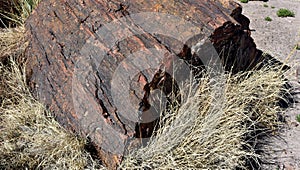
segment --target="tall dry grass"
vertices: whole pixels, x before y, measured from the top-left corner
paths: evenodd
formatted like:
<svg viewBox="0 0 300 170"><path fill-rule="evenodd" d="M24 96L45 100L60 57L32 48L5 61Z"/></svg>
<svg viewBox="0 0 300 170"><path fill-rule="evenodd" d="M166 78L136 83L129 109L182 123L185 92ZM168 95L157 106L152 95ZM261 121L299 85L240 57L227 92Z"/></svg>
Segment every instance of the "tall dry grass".
<svg viewBox="0 0 300 170"><path fill-rule="evenodd" d="M25 21L41 0L0 0L1 7L0 8L0 18L1 18L0 22L1 26L5 28L9 28L23 26L25 22Z"/></svg>
<svg viewBox="0 0 300 170"><path fill-rule="evenodd" d="M249 168L249 162L246 161L251 159L252 163L259 165L259 160L262 155L257 154L254 147L246 139L256 139L257 133L252 133L261 130L275 130L281 124L278 119L278 114L282 111L277 102L281 98L280 93L286 89L283 88L285 83L280 66L266 66L259 70L245 72L234 75L230 74L226 74L222 77L225 81L224 85L216 83L212 85L209 83L213 77L205 76L199 80L200 84L195 93L188 94L188 99L182 106L166 112L156 136L152 137L146 146L131 152L125 157L120 167L126 169L233 169L238 168L245 169ZM216 91L212 91L212 89L220 89Z"/></svg>
<svg viewBox="0 0 300 170"><path fill-rule="evenodd" d="M28 44L25 39L25 30L23 26L19 26L21 27L5 29L0 29L0 61L2 61L6 58L10 56L18 56L22 55L23 51L24 51Z"/></svg>
<svg viewBox="0 0 300 170"><path fill-rule="evenodd" d="M1 61L8 57L12 55L19 56L24 50L28 45L25 39L25 29L24 27L25 21L31 13L41 0L9 0L11 1L4 0L0 0L1 7L0 8L0 24L2 28L0 28L0 61Z"/></svg>
<svg viewBox="0 0 300 170"><path fill-rule="evenodd" d="M132 151L125 157L119 169L225 169L246 168L247 158L258 162L261 155L255 154L255 148L245 139L256 138L251 132L264 128L268 130L276 129L280 124L277 114L283 110L277 104L285 83L280 67L272 66L266 66L259 70L240 73L235 75L225 74L222 78L225 83L210 83L213 78L204 73L202 78L192 81L200 83L196 89L188 88L187 99L180 107L172 107L164 112L156 136L153 136L146 146ZM80 140L73 135L65 131L51 116L44 106L32 98L25 81L24 68L17 65L14 60L10 60L9 66L0 66L1 80L1 98L0 117L1 123L0 140L1 162L0 167L9 169L23 167L49 169L81 169L85 167L105 168L95 163L84 149L85 140ZM195 87L192 82L188 87Z"/></svg>
<svg viewBox="0 0 300 170"><path fill-rule="evenodd" d="M84 140L80 140L74 135L64 130L54 119L44 106L32 97L28 88L27 88L24 70L20 70L20 68L12 58L5 66L1 64L0 69L1 78L0 89L1 94L0 103L0 169L18 169L22 168L35 169L82 169L87 166L90 156L84 151L85 142Z"/></svg>
<svg viewBox="0 0 300 170"><path fill-rule="evenodd" d="M16 62L22 60L25 49L28 44L25 38L25 34L24 23L26 19L37 5L40 0L22 0L4 1L0 0L1 5L0 10L1 22L4 28L0 29L0 121L0 169L85 169L83 168L97 169L102 167L92 159L90 154L85 150L86 140L78 137L74 134L68 132L59 125L44 106L33 98L26 83L25 67Z"/></svg>

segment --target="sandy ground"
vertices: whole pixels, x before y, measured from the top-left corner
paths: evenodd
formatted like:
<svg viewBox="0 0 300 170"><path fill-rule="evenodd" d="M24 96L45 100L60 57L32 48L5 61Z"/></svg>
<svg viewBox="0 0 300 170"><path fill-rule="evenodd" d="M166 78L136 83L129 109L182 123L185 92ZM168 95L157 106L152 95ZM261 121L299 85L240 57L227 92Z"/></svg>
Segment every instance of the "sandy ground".
<svg viewBox="0 0 300 170"><path fill-rule="evenodd" d="M281 61L287 63L292 68L287 75L288 78L293 87L293 93L295 98L295 102L292 107L287 109L285 113L287 116L287 124L280 134L280 137L272 139L269 145L266 149L272 154L269 155L270 160L274 161L275 165L264 165L263 169L295 170L300 170L300 123L296 121L296 115L300 113L300 50L293 50L296 44L300 44L300 0L269 0L268 2L256 1L250 1L245 4L241 4L243 7L243 14L247 16L251 21L250 28L254 30L251 34L258 48L270 54ZM286 8L291 10L295 13L295 17L291 17L283 18L277 17L276 13L279 8ZM265 21L265 17L269 17L273 20L269 22ZM265 3L269 7L264 7Z"/></svg>

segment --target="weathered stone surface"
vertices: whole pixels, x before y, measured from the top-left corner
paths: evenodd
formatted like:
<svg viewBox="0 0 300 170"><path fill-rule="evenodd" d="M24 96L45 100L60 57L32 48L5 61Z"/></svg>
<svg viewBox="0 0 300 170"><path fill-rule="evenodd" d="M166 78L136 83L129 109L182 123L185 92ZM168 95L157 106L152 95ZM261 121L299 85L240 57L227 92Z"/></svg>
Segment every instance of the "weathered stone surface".
<svg viewBox="0 0 300 170"><path fill-rule="evenodd" d="M177 56L195 65L203 64L200 60L198 55L192 54L192 47L206 38L212 43L222 59L223 65L230 70L232 65L235 72L253 67L261 58L261 52L257 50L249 32L249 20L241 14L241 6L229 0L178 1L172 0L147 1L143 0L126 1L120 0L111 1L105 0L43 0L26 24L31 45L26 49L28 82L33 93L39 101L43 102L54 114L59 123L66 128L83 136L88 136L98 151L98 155L106 166L114 169L122 158L124 150L135 142L134 137L148 137L153 129L156 115L148 117L142 112L147 112L149 108L149 94L156 89L162 89L166 95L170 94L172 76L164 73L173 71L172 61L175 61ZM159 34L150 34L148 28L135 26L133 20L142 23L151 21L155 30L156 19L162 21L158 31L169 32L171 36L181 34L177 38ZM184 19L173 22L159 15L149 19L141 17L123 17L142 12L158 12L162 14L168 14ZM139 73L134 60L127 62L130 54L137 53L144 68L152 67ZM123 93L129 96L130 104L125 100L118 103L112 99L119 94L121 99ZM192 22L196 29L189 30L186 26L187 22ZM121 39L125 31L128 36L120 41L113 41L115 39ZM155 50L162 51L164 57L160 58ZM138 124L140 118L152 120ZM122 20L111 25L107 24L116 19ZM122 75L119 79L116 75L117 71ZM187 77L186 72L182 71L182 76ZM179 37L192 37L187 40ZM153 69L152 62L157 63ZM134 75L127 75L130 73L137 73ZM114 44L109 46L111 40ZM108 28L106 32L100 32ZM194 36L196 31L198 36Z"/></svg>

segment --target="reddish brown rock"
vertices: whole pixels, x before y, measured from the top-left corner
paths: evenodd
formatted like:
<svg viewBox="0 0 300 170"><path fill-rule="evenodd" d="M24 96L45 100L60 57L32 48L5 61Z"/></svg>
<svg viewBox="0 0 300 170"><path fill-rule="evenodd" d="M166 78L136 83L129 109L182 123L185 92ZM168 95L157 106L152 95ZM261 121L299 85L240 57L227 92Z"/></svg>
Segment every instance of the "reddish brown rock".
<svg viewBox="0 0 300 170"><path fill-rule="evenodd" d="M252 67L260 60L261 52L257 50L249 32L249 20L241 14L241 6L229 0L177 1L162 0L156 1L137 0L131 1L117 0L113 1L103 0L58 0L43 0L33 14L27 21L26 26L30 40L30 44L26 53L28 82L34 95L51 110L60 124L82 136L90 138L104 164L111 168L115 168L122 158L125 149L134 143L134 137L149 137L156 121L158 114L148 115L151 100L150 95L157 89L163 90L169 101L174 99L167 96L170 92L172 79L172 70L172 62L179 63L178 57L196 65L206 64L201 59L200 53L193 53L199 46L206 47L199 51L217 58L220 54L222 64L229 68L234 65L234 72ZM181 68L180 73L175 79L183 79L188 76L185 68ZM217 52L208 50L214 46ZM146 69L140 72L140 67ZM157 12L139 14L143 12ZM139 125L138 121L144 121Z"/></svg>

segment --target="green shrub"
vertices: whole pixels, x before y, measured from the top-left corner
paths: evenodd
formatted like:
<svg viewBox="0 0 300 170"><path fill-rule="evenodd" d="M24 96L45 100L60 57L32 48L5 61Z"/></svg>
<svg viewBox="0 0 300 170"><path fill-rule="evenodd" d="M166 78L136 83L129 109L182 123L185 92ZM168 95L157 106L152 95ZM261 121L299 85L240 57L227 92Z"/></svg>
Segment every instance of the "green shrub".
<svg viewBox="0 0 300 170"><path fill-rule="evenodd" d="M294 17L295 16L294 12L291 11L287 9L282 9L284 8L280 9L277 11L277 16L280 17Z"/></svg>
<svg viewBox="0 0 300 170"><path fill-rule="evenodd" d="M300 124L300 115L299 113L296 117L296 119Z"/></svg>
<svg viewBox="0 0 300 170"><path fill-rule="evenodd" d="M271 6L272 9L276 8L274 7L276 6Z"/></svg>
<svg viewBox="0 0 300 170"><path fill-rule="evenodd" d="M241 3L248 3L248 0L240 0Z"/></svg>
<svg viewBox="0 0 300 170"><path fill-rule="evenodd" d="M268 5L266 4L263 5L264 7L268 7Z"/></svg>
<svg viewBox="0 0 300 170"><path fill-rule="evenodd" d="M265 20L267 21L271 21L273 20L269 17L265 17Z"/></svg>

